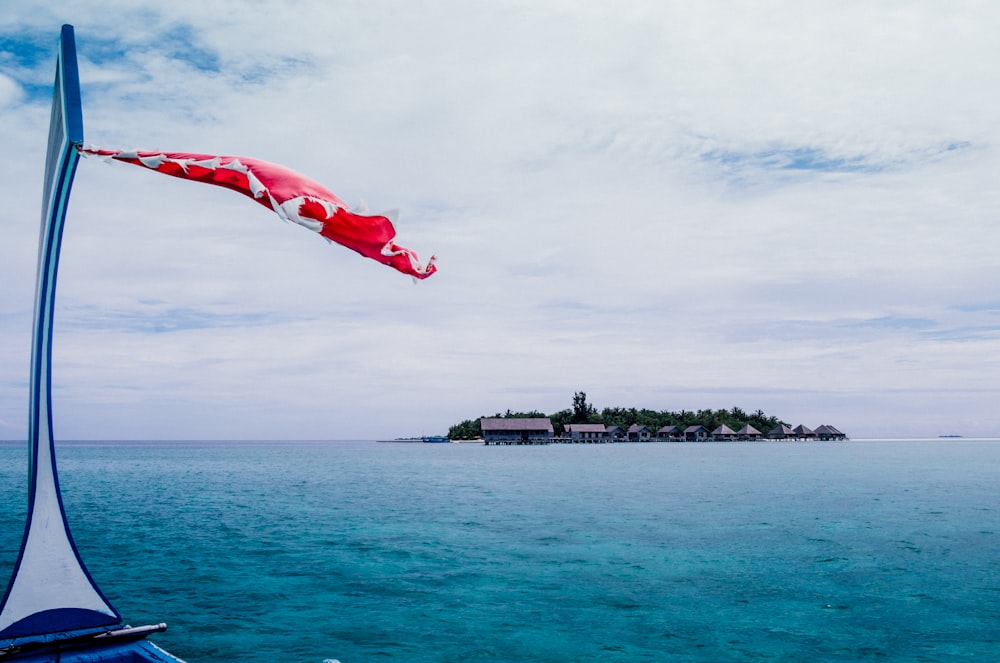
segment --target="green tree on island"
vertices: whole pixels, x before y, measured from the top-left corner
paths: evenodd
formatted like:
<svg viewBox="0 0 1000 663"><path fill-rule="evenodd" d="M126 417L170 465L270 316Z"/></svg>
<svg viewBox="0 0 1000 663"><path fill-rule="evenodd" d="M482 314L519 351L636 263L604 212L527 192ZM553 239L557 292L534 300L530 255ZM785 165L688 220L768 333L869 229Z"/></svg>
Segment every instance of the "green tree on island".
<svg viewBox="0 0 1000 663"><path fill-rule="evenodd" d="M595 408L586 402L586 392L574 392L571 423L590 423L592 418L596 413Z"/></svg>

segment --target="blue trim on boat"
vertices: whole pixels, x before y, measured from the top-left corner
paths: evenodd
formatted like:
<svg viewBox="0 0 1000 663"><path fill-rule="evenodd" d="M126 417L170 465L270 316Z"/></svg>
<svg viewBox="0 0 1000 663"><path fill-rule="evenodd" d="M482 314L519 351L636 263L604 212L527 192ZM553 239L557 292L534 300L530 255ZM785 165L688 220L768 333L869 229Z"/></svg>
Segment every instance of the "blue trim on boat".
<svg viewBox="0 0 1000 663"><path fill-rule="evenodd" d="M149 634L164 631L167 624L161 624L139 627L126 627L114 630L98 629L78 635L69 640L22 639L5 645L0 645L0 661L18 663L185 663L145 639Z"/></svg>
<svg viewBox="0 0 1000 663"><path fill-rule="evenodd" d="M77 637L82 633L96 629L103 630L110 625L106 623L107 615L90 610L75 608L58 608L35 613L15 623L0 633L0 637L13 639L34 636L44 636L37 639L44 641L54 641L62 638Z"/></svg>
<svg viewBox="0 0 1000 663"><path fill-rule="evenodd" d="M142 640L137 642L92 644L85 647L74 645L70 648L53 647L43 650L17 655L9 659L13 663L181 663L185 663L148 641Z"/></svg>

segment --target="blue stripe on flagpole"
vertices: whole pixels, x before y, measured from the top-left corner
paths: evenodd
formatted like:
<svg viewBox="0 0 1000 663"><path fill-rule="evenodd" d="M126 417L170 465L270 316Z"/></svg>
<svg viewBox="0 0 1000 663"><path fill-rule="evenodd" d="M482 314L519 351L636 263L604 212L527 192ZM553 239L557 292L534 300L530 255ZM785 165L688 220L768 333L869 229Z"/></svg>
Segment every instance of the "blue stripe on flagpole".
<svg viewBox="0 0 1000 663"><path fill-rule="evenodd" d="M83 132L82 103L78 71L74 30L71 25L63 25L61 32L61 63L64 69L62 79L64 91L63 98L67 103L64 109L67 138L70 144L82 143L84 139Z"/></svg>

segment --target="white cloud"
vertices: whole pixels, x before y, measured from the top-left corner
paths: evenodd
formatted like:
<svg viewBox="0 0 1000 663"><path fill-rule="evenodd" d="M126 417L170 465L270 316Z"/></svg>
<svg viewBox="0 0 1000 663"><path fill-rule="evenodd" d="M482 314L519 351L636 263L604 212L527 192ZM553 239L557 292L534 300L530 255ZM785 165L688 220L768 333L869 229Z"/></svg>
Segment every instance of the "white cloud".
<svg viewBox="0 0 1000 663"><path fill-rule="evenodd" d="M53 46L61 20L77 25L88 141L111 146L244 154L287 164L322 182L350 203L364 198L373 209L401 208L400 243L440 258L440 273L420 285L286 224L241 197L125 167L84 161L78 172L63 255L56 337L58 429L67 437L377 437L440 432L457 420L506 409L561 410L579 388L596 404L662 408L756 407L809 425L832 423L852 434L1000 434L1000 420L986 404L995 396L997 326L994 246L1000 205L995 194L1000 13L977 3L780 3L751 7L720 3L571 3L547 2L328 5L320 2L145 7L80 3L8 13L0 24L6 42ZM52 61L26 47L7 74L25 96L9 98L0 173L14 192L0 250L0 318L0 419L20 422L34 271L41 163Z"/></svg>
<svg viewBox="0 0 1000 663"><path fill-rule="evenodd" d="M20 86L13 80L0 72L0 109L7 108L16 104L21 101L23 95Z"/></svg>

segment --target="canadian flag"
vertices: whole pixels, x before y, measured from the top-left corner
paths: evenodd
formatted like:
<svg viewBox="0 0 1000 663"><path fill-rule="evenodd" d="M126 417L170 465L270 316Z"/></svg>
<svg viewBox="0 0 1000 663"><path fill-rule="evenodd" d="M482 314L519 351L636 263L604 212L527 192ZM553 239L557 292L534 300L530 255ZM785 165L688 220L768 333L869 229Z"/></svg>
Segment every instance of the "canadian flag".
<svg viewBox="0 0 1000 663"><path fill-rule="evenodd" d="M271 209L283 219L303 226L358 253L418 279L426 278L436 271L433 255L424 266L413 251L393 242L396 234L392 221L386 216L368 214L366 210L351 210L347 204L320 184L286 167L253 158L172 152L110 150L91 146L78 146L78 151L83 155L125 162L179 178L221 186L240 193Z"/></svg>

